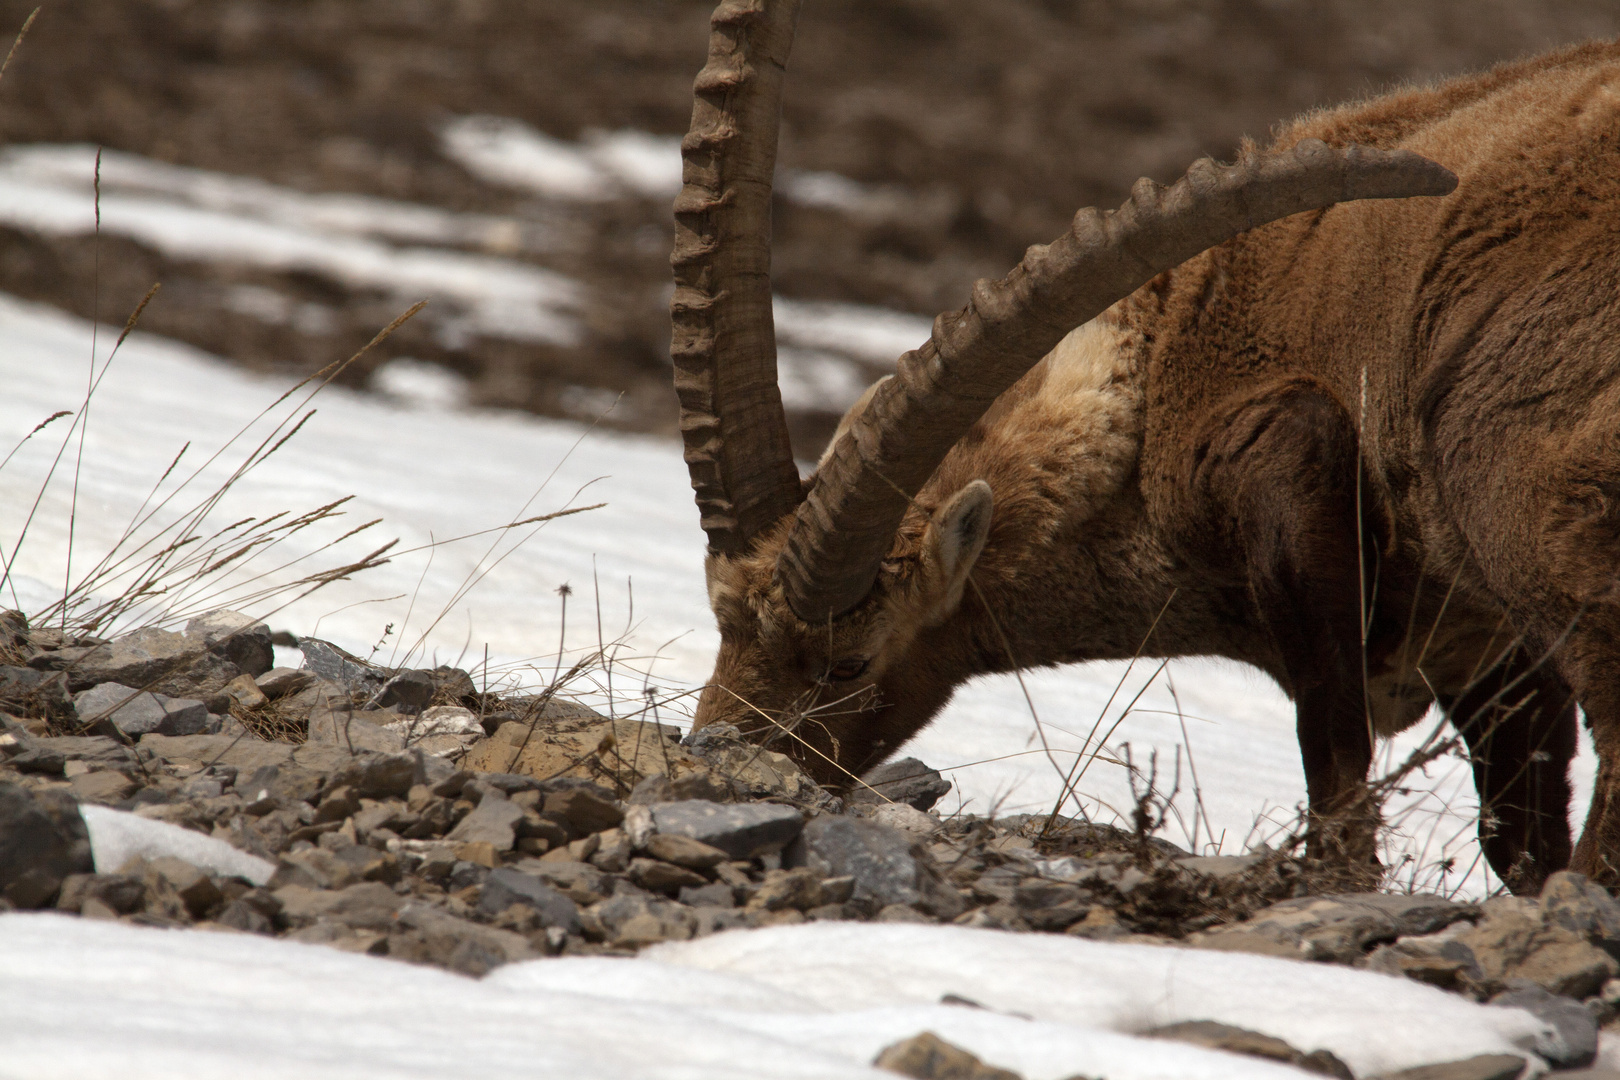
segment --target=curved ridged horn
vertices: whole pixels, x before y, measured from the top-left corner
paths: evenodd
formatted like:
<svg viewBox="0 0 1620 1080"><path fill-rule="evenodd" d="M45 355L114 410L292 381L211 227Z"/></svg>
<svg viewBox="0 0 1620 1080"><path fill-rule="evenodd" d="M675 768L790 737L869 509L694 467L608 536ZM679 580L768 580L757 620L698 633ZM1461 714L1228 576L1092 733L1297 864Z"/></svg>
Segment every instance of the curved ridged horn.
<svg viewBox="0 0 1620 1080"><path fill-rule="evenodd" d="M1457 178L1442 166L1410 152L1330 148L1318 140L1305 140L1290 150L1265 154L1227 167L1204 158L1170 189L1140 179L1127 202L1112 214L1082 209L1069 231L1050 245L1031 247L1018 267L1000 282L979 281L965 309L936 318L929 342L899 359L897 374L878 387L865 410L838 440L797 516L775 571L793 611L806 622L820 623L850 611L868 595L910 500L957 442L992 404L1066 335L1157 275L1239 233L1292 214L1351 200L1448 194Z"/></svg>
<svg viewBox="0 0 1620 1080"><path fill-rule="evenodd" d="M724 0L712 16L708 61L695 80L691 128L682 143L684 186L675 203L673 334L671 350L687 461L711 554L740 553L759 532L791 512L803 496L778 389L770 276L770 205L783 77L799 9L799 0Z"/></svg>

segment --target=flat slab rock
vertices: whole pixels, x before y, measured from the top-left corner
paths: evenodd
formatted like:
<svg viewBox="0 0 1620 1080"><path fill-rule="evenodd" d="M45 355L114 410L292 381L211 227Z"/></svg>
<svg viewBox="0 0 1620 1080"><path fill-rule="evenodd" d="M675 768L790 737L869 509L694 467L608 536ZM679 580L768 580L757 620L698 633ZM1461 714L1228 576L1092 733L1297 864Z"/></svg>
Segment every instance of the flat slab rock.
<svg viewBox="0 0 1620 1080"><path fill-rule="evenodd" d="M696 840L725 852L730 859L745 860L780 851L798 835L804 826L801 814L794 807L764 803L722 804L698 800L654 804L643 811L650 817L650 832L680 835Z"/></svg>
<svg viewBox="0 0 1620 1080"><path fill-rule="evenodd" d="M1218 927L1189 938L1189 944L1204 948L1225 949L1314 960L1349 962L1363 955L1376 942L1433 933L1459 920L1478 918L1481 909L1473 905L1461 904L1437 896L1357 893L1297 898L1283 901L1257 912L1245 922Z"/></svg>

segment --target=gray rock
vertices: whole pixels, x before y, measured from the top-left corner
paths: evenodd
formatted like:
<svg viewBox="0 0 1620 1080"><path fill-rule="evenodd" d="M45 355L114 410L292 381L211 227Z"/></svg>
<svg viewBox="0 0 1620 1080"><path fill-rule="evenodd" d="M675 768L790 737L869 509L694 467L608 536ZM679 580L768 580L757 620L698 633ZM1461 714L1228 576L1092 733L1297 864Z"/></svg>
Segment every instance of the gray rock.
<svg viewBox="0 0 1620 1080"><path fill-rule="evenodd" d="M44 671L26 667L0 666L0 709L22 716L71 721L75 717L67 676L59 671Z"/></svg>
<svg viewBox="0 0 1620 1080"><path fill-rule="evenodd" d="M712 906L726 908L734 907L736 902L733 887L720 882L682 888L678 897L680 903L694 907Z"/></svg>
<svg viewBox="0 0 1620 1080"><path fill-rule="evenodd" d="M459 822L444 839L451 843L490 843L498 851L510 851L515 843L515 827L524 817L524 808L506 799L489 795L484 798L475 809Z"/></svg>
<svg viewBox="0 0 1620 1080"><path fill-rule="evenodd" d="M1246 922L1221 927L1190 937L1187 943L1206 948L1224 949L1347 963L1359 958L1374 945L1401 937L1430 934L1460 920L1477 917L1480 909L1436 896L1354 893L1292 899L1275 904L1256 913Z"/></svg>
<svg viewBox="0 0 1620 1080"><path fill-rule="evenodd" d="M1620 958L1620 903L1607 890L1588 881L1583 875L1565 871L1551 875L1544 886L1539 899L1547 924L1577 932Z"/></svg>
<svg viewBox="0 0 1620 1080"><path fill-rule="evenodd" d="M146 887L140 876L129 874L90 874L72 874L64 879L56 904L58 910L81 912L86 903L93 900L99 902L116 915L127 915L142 910L146 900Z"/></svg>
<svg viewBox="0 0 1620 1080"><path fill-rule="evenodd" d="M388 954L394 958L414 962L436 964L477 978L503 964L534 958L538 955L523 936L512 932L480 925L423 903L409 903L399 912L388 941Z"/></svg>
<svg viewBox="0 0 1620 1080"><path fill-rule="evenodd" d="M137 763L136 753L123 743L107 736L62 736L58 737L40 737L32 740L29 749L59 755L65 761L82 761L94 767L107 768L135 768Z"/></svg>
<svg viewBox="0 0 1620 1080"><path fill-rule="evenodd" d="M951 790L952 785L935 770L916 759L908 757L883 764L869 771L861 777L861 783L853 785L845 800L851 805L890 802L905 803L921 811L928 810Z"/></svg>
<svg viewBox="0 0 1620 1080"><path fill-rule="evenodd" d="M616 946L634 948L667 940L685 940L693 936L697 924L689 909L673 901L630 892L623 892L588 909L586 923L594 922L604 940Z"/></svg>
<svg viewBox="0 0 1620 1080"><path fill-rule="evenodd" d="M1524 985L1491 998L1489 1005L1524 1009L1554 1028L1558 1037L1556 1045L1537 1045L1536 1050L1556 1067L1574 1068L1589 1065L1595 1059L1598 1047L1598 1024L1591 1012L1581 1002L1553 994L1537 986Z"/></svg>
<svg viewBox="0 0 1620 1080"><path fill-rule="evenodd" d="M1515 1080L1525 1069L1526 1059L1515 1055L1482 1055L1477 1057L1455 1062L1417 1067L1383 1075L1376 1080Z"/></svg>
<svg viewBox="0 0 1620 1080"><path fill-rule="evenodd" d="M987 1064L971 1053L942 1039L931 1032L924 1032L883 1048L873 1062L877 1069L921 1080L1022 1080L1017 1073Z"/></svg>
<svg viewBox="0 0 1620 1080"><path fill-rule="evenodd" d="M612 880L600 869L588 863L575 861L549 861L537 859L527 859L519 862L516 869L539 878L565 893L578 904L587 905L597 903L613 892Z"/></svg>
<svg viewBox="0 0 1620 1080"><path fill-rule="evenodd" d="M853 877L852 902L871 910L897 904L921 907L940 917L953 918L966 907L958 895L942 885L914 853L914 838L870 821L827 815L812 820L783 858L787 867L810 867L820 878Z"/></svg>
<svg viewBox="0 0 1620 1080"><path fill-rule="evenodd" d="M296 714L302 711L308 718L308 744L333 746L351 752L399 753L405 749L404 736L378 725L381 719L398 719L397 714L355 711L348 690L337 683L323 679L283 701L282 709Z"/></svg>
<svg viewBox="0 0 1620 1080"><path fill-rule="evenodd" d="M546 794L543 806L544 816L567 826L572 838L578 838L618 826L624 820L624 814L610 797L586 787L579 787Z"/></svg>
<svg viewBox="0 0 1620 1080"><path fill-rule="evenodd" d="M388 679L373 698L373 704L385 708L395 708L404 713L413 715L422 711L432 702L437 687L431 672L411 669L399 672Z"/></svg>
<svg viewBox="0 0 1620 1080"><path fill-rule="evenodd" d="M313 672L300 669L284 668L274 668L256 677L255 683L261 693L271 700L275 700L298 693L313 684L317 677Z"/></svg>
<svg viewBox="0 0 1620 1080"><path fill-rule="evenodd" d="M1346 1080L1353 1080L1353 1074L1338 1057L1323 1049L1307 1053L1300 1051L1283 1040L1258 1032L1218 1022L1201 1020L1181 1022L1152 1029L1144 1033L1146 1037L1174 1040L1221 1051L1289 1063L1310 1072Z"/></svg>
<svg viewBox="0 0 1620 1080"><path fill-rule="evenodd" d="M104 682L75 695L74 704L79 716L87 721L102 717L109 719L118 729L128 735L139 736L151 733L173 736L202 734L209 724L208 710L203 701L146 692L115 682Z"/></svg>
<svg viewBox="0 0 1620 1080"><path fill-rule="evenodd" d="M762 803L740 804L719 804L702 800L685 800L680 802L662 803L649 807L653 831L688 837L724 851L730 859L744 860L779 851L794 840L804 826L802 815L792 807Z"/></svg>
<svg viewBox="0 0 1620 1080"><path fill-rule="evenodd" d="M484 883L477 910L486 917L497 915L514 904L524 904L534 909L538 915L542 926L558 928L566 932L577 933L580 929L578 910L574 901L535 877L510 868L500 868L492 871Z"/></svg>
<svg viewBox="0 0 1620 1080"><path fill-rule="evenodd" d="M17 785L0 783L0 896L18 908L29 909L44 906L55 897L67 876L93 872L89 836L72 797L60 791L31 792Z"/></svg>
<svg viewBox="0 0 1620 1080"><path fill-rule="evenodd" d="M340 922L351 927L384 930L390 929L406 901L385 884L368 882L349 886L337 891L288 884L273 891L282 916L290 925L303 926L323 918Z"/></svg>
<svg viewBox="0 0 1620 1080"><path fill-rule="evenodd" d="M228 659L243 673L255 678L272 669L274 660L271 633L267 625L239 612L222 608L191 619L183 632L200 643L207 649Z"/></svg>
<svg viewBox="0 0 1620 1080"><path fill-rule="evenodd" d="M68 670L70 689L76 692L109 682L173 693L182 686L202 697L214 693L241 673L231 662L208 651L200 640L181 633L146 627L94 648L74 660Z"/></svg>
<svg viewBox="0 0 1620 1080"><path fill-rule="evenodd" d="M304 668L320 678L337 684L352 693L375 694L387 680L390 673L354 656L329 642L312 638L300 639L299 647L304 657Z"/></svg>
<svg viewBox="0 0 1620 1080"><path fill-rule="evenodd" d="M1176 867L1184 872L1219 882L1236 881L1265 861L1265 855L1239 855L1190 856L1175 860Z"/></svg>
<svg viewBox="0 0 1620 1080"><path fill-rule="evenodd" d="M1469 949L1478 973L1476 990L1514 989L1524 980L1555 994L1583 998L1597 992L1608 980L1620 974L1620 964L1607 952L1589 940L1587 934L1550 921L1538 901L1522 897L1497 897L1483 904L1483 916L1476 925L1455 935L1455 941Z"/></svg>

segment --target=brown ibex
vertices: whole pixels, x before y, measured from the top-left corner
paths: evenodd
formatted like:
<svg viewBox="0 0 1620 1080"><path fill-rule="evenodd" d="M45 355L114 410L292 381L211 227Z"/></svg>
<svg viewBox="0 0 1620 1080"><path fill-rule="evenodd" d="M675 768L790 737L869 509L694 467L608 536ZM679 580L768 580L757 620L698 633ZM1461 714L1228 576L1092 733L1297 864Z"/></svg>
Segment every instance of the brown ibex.
<svg viewBox="0 0 1620 1080"><path fill-rule="evenodd" d="M673 356L689 467L708 541L707 580L722 646L695 723L729 722L782 748L830 783L861 773L922 728L969 677L1016 667L1134 656L1218 655L1258 665L1293 697L1313 821L1338 821L1363 804L1374 739L1411 725L1436 701L1467 743L1483 808L1480 837L1491 866L1516 891L1571 863L1568 772L1578 702L1590 719L1602 767L1575 868L1620 883L1620 357L1620 45L1592 45L1297 120L1264 153L1247 145L1233 167L1200 161L1171 189L1141 181L1118 212L1081 211L1069 232L935 322L932 337L854 407L808 482L795 469L776 383L769 271L769 211L780 93L798 0L725 0L714 15L708 63L698 77L676 220ZM1355 825L1336 834L1353 860L1371 859L1371 830Z"/></svg>

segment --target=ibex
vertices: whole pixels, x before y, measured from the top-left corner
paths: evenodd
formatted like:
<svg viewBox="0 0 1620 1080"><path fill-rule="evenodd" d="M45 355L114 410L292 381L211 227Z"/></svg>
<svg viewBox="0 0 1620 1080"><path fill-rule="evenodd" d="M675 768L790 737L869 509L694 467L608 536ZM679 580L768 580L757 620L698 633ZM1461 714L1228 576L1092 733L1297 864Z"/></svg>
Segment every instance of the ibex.
<svg viewBox="0 0 1620 1080"><path fill-rule="evenodd" d="M673 358L688 463L708 541L707 585L722 644L695 718L771 738L821 780L838 783L877 763L930 721L961 683L979 674L1093 659L1216 655L1264 669L1294 700L1312 821L1331 822L1364 800L1375 737L1407 728L1437 702L1467 744L1482 805L1481 836L1488 862L1513 890L1531 890L1572 860L1567 813L1577 702L1590 720L1602 766L1575 868L1620 884L1620 307L1620 45L1590 45L1303 118L1229 167L1202 160L1170 189L1142 180L1117 212L1080 211L1067 235L1032 249L1004 281L978 283L966 308L935 319L932 337L851 409L811 479L800 481L776 385L769 268L769 214L779 101L798 0L725 0L714 14L708 63L699 75L676 218ZM1371 862L1371 830L1340 856Z"/></svg>

